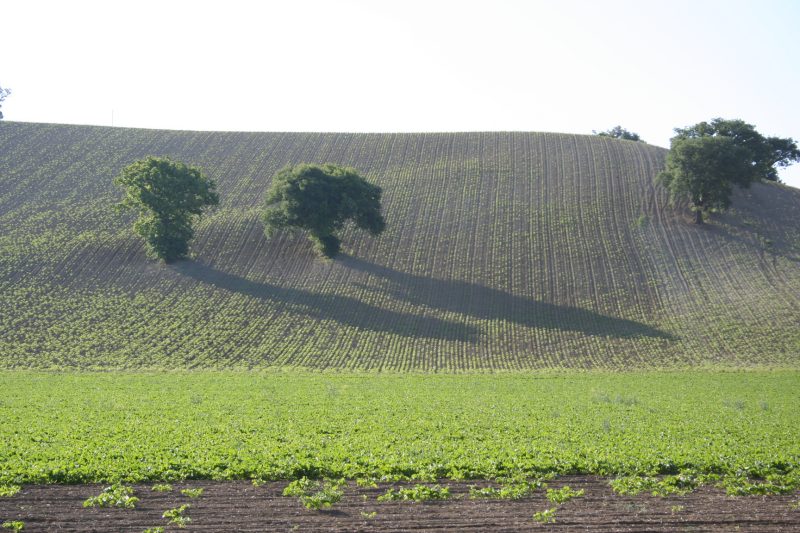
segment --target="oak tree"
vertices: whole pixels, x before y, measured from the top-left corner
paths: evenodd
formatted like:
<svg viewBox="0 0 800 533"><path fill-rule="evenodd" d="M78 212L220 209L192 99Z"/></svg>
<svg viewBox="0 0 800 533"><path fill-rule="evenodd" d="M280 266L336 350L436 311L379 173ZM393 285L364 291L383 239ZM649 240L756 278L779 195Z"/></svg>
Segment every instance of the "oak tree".
<svg viewBox="0 0 800 533"><path fill-rule="evenodd" d="M116 184L124 188L125 198L115 206L121 211L131 209L138 212L139 217L134 224L134 231L145 240L148 254L168 263L187 256L189 243L194 235L193 223L202 213L205 208L219 203L219 197L215 190L215 182L203 175L200 169L166 158L151 156L128 165L115 180Z"/></svg>
<svg viewBox="0 0 800 533"><path fill-rule="evenodd" d="M381 212L381 188L365 180L355 169L328 164L300 164L285 167L276 173L265 195L262 217L267 237L271 237L280 229L307 231L310 239L319 253L328 258L336 256L340 249L340 239L335 235L347 221L352 221L356 227L363 229L374 235L380 234L385 229L385 222Z"/></svg>

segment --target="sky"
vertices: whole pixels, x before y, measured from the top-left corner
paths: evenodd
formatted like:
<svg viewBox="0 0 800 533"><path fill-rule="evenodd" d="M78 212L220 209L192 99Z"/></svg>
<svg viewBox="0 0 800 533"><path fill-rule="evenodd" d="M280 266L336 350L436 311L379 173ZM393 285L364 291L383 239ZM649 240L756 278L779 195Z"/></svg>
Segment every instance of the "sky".
<svg viewBox="0 0 800 533"><path fill-rule="evenodd" d="M0 7L2 39L0 51L0 86L13 91L1 105L5 120L193 130L252 131L546 131L588 134L621 125L654 145L668 147L674 129L717 117L738 118L755 125L763 135L800 138L800 1L794 0L550 0L398 0L71 1L5 0ZM800 189L799 164L781 172L782 181Z"/></svg>

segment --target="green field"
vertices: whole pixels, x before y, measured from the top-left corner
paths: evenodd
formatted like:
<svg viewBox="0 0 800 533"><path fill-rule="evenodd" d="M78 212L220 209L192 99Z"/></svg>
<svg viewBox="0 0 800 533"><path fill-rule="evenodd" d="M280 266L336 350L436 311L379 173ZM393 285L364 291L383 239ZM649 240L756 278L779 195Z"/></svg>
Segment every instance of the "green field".
<svg viewBox="0 0 800 533"><path fill-rule="evenodd" d="M800 486L800 374L795 371L751 372L576 373L472 375L377 375L292 372L255 373L209 372L188 373L62 374L11 372L0 373L0 483L128 481L189 479L293 479L301 476L385 479L501 479L575 473L611 475L683 474L701 479L710 473L741 491L787 491Z"/></svg>

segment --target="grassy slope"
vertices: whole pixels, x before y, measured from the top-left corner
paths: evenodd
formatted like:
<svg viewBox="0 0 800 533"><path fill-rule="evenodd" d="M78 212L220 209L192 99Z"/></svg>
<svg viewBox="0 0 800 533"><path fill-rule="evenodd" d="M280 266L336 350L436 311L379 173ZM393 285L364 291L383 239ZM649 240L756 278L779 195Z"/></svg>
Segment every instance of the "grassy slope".
<svg viewBox="0 0 800 533"><path fill-rule="evenodd" d="M800 191L774 185L758 185L738 196L733 210L705 228L692 227L652 184L666 151L652 146L597 137L541 133L376 134L313 134L176 132L12 123L0 124L0 368L247 368L279 365L315 368L442 371L566 368L636 368L699 365L796 367L800 359L800 238ZM349 164L383 187L387 232L377 240L348 230L344 239L345 256L333 263L317 260L303 237L286 235L269 242L262 235L257 210L270 177L282 165L304 161ZM119 194L111 180L123 166L146 155L167 155L201 167L219 184L223 204L200 224L192 260L167 267L148 261L128 225L108 210Z"/></svg>

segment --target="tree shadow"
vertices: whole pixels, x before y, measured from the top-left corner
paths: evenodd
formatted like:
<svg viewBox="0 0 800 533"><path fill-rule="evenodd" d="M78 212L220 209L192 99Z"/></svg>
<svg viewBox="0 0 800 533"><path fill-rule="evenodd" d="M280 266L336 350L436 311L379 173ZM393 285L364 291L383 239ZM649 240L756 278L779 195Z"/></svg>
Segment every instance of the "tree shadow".
<svg viewBox="0 0 800 533"><path fill-rule="evenodd" d="M357 299L343 296L314 293L309 291L256 282L214 268L194 261L180 261L169 265L174 271L203 283L225 290L250 296L261 300L282 303L297 307L298 311L318 320L333 320L346 325L371 331L389 333L409 337L418 337L476 343L480 332L477 328L464 324L420 315L393 311L367 304Z"/></svg>
<svg viewBox="0 0 800 533"><path fill-rule="evenodd" d="M348 268L388 280L392 286L388 289L394 297L412 303L489 320L503 320L531 327L580 332L585 334L623 338L648 337L670 340L677 340L673 335L636 321L603 315L586 309L553 304L532 300L480 285L459 281L440 280L405 273L342 254L336 259Z"/></svg>

